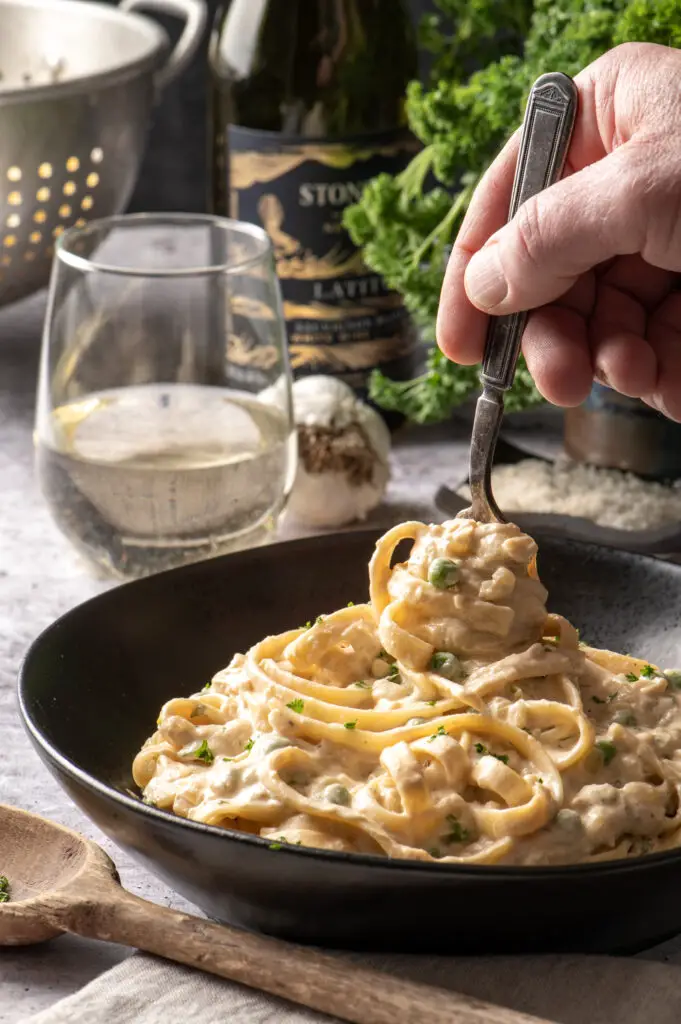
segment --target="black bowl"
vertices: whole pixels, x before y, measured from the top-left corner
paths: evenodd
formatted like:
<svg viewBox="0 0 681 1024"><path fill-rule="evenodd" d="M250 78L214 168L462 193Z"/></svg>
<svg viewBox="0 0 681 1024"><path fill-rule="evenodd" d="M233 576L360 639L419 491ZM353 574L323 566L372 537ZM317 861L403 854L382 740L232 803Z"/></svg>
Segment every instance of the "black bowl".
<svg viewBox="0 0 681 1024"><path fill-rule="evenodd" d="M132 795L131 761L153 727L159 708L169 697L193 693L231 658L266 634L287 629L367 594L366 565L377 535L372 531L308 539L245 552L165 573L109 591L64 615L34 642L22 667L19 690L22 716L41 757L76 802L104 832L211 917L288 939L344 947L468 952L571 951L615 952L643 948L681 931L681 850L620 862L547 868L447 866L287 847L274 849L257 837L189 822L147 806ZM540 537L540 572L551 593L551 606L570 617L590 643L636 653L667 666L681 662L681 567L568 541Z"/></svg>

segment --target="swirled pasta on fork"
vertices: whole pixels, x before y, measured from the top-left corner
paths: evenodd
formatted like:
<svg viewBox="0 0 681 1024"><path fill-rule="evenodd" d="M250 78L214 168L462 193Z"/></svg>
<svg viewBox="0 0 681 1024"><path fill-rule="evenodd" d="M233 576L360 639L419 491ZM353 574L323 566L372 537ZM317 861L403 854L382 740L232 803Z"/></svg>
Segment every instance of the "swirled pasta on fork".
<svg viewBox="0 0 681 1024"><path fill-rule="evenodd" d="M678 844L681 825L681 672L663 672L637 659L580 646L576 631L564 618L546 613L547 593L535 572L536 544L514 525L457 520L438 525L403 523L380 538L370 565L370 601L321 616L315 622L263 640L219 672L201 694L171 700L162 708L155 732L134 760L133 775L147 802L192 820L259 834L276 847L283 843L448 863L556 864L631 856ZM394 549L405 539L414 541L407 561L393 566Z"/></svg>

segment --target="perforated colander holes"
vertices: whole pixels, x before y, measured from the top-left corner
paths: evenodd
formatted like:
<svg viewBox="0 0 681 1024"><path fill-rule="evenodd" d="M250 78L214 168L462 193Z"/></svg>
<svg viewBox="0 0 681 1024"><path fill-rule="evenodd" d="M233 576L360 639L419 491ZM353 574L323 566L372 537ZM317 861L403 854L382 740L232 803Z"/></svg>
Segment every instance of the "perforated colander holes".
<svg viewBox="0 0 681 1024"><path fill-rule="evenodd" d="M40 206L32 212L33 228L28 235L27 245L22 255L26 262L34 261L39 252L39 248L49 237L58 238L68 226L84 227L88 220L81 214L90 212L96 203L93 193L100 184L100 174L94 168L104 163L104 150L100 147L94 147L90 152L87 167L78 156L69 156L64 165L67 175L72 176L87 171L85 179L86 193L79 201L79 182L70 176L61 187L62 201L57 211L59 218L67 223L58 225L50 231L47 227L49 214L43 207L59 195L59 183L55 178L55 166L49 160L38 164L37 175L40 183L34 197ZM6 216L5 225L7 231L2 237L0 266L7 267L19 256L19 240L14 232L22 226L22 216L20 210L24 203L26 193L22 190L23 170L16 164L7 169L6 175L8 184L7 205L17 211ZM42 255L50 259L53 254L53 248L50 244Z"/></svg>
<svg viewBox="0 0 681 1024"><path fill-rule="evenodd" d="M42 246L43 238L43 232L38 230L32 230L28 237L29 248L24 251L24 260L27 262L34 262L38 254L38 247Z"/></svg>

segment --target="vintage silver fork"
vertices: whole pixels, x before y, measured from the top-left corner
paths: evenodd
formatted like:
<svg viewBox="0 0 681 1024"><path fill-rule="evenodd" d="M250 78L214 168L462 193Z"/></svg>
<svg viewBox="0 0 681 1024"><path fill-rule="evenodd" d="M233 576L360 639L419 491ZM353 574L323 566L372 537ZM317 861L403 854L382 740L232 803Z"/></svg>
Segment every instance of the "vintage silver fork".
<svg viewBox="0 0 681 1024"><path fill-rule="evenodd" d="M471 439L469 479L472 502L470 507L459 512L457 517L474 519L480 522L506 521L495 501L491 486L491 467L504 409L504 393L512 386L528 312L522 312L490 318L481 373L482 391L477 401ZM534 84L527 103L508 219L511 220L524 202L558 180L562 173L576 117L578 92L574 80L561 73L548 73L540 77Z"/></svg>

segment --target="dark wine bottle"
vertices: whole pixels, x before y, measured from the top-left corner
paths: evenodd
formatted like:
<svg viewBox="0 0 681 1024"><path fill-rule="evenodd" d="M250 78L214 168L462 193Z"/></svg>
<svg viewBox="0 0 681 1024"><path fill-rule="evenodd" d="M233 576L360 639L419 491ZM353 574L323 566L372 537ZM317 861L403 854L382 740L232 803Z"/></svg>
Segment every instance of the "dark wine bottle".
<svg viewBox="0 0 681 1024"><path fill-rule="evenodd" d="M211 88L212 202L215 213L263 225L272 240L283 297L293 374L325 373L341 378L363 394L370 371L377 366L393 378L406 379L415 373L419 351L417 334L399 296L387 289L381 278L369 271L342 225L343 210L358 199L366 182L381 172L397 173L407 165L418 147L405 122L405 86L417 74L417 49L410 16L403 0L231 0L218 11L210 49ZM261 358L256 337L247 345L240 336L237 355L242 364L252 351L251 380Z"/></svg>

